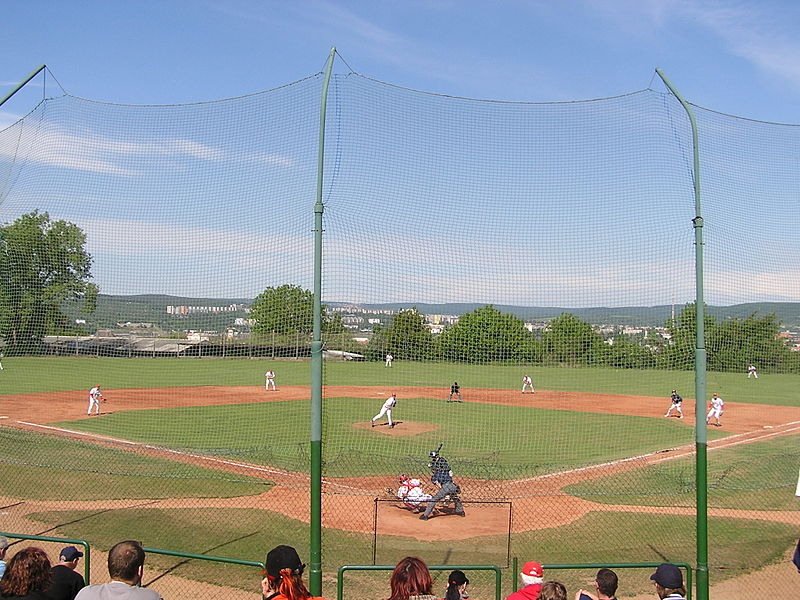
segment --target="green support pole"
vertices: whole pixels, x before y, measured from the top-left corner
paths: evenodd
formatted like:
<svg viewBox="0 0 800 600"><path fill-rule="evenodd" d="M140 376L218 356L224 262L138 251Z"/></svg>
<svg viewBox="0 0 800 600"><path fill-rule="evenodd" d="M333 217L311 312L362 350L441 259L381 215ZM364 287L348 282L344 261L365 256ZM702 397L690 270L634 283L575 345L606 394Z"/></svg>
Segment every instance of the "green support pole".
<svg viewBox="0 0 800 600"><path fill-rule="evenodd" d="M705 600L709 599L707 487L707 432L705 407L706 403L706 353L704 331L704 312L705 314L703 275L703 221L701 209L700 167L699 152L699 139L696 121L691 107L676 90L661 69L656 69L657 73L688 114L692 131L695 216L692 221L695 235L696 323L695 368L695 397L696 401L695 420L696 454L696 572L697 600Z"/></svg>
<svg viewBox="0 0 800 600"><path fill-rule="evenodd" d="M4 97L0 101L0 106L1 106L21 89L40 72L46 68L46 65L41 65L24 79L23 81L12 90Z"/></svg>
<svg viewBox="0 0 800 600"><path fill-rule="evenodd" d="M313 336L311 348L312 385L311 390L311 429L310 444L311 466L310 489L310 568L309 581L311 593L315 596L322 596L322 566L321 559L322 537L322 442L321 438L322 426L322 394L323 370L321 333L322 329L322 268L323 198L323 188L325 128L328 89L336 50L334 46L330 52L324 73L324 79L321 98L319 136L316 201L314 205L314 255Z"/></svg>

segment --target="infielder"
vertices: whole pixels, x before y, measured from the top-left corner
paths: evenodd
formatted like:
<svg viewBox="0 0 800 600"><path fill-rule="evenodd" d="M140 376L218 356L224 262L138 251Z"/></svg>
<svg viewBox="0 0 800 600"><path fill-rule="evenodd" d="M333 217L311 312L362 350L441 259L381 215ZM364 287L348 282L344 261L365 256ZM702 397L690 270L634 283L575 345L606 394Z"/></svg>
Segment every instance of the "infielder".
<svg viewBox="0 0 800 600"><path fill-rule="evenodd" d="M385 358L385 367L392 367L393 356L391 353L387 353L387 354Z"/></svg>
<svg viewBox="0 0 800 600"><path fill-rule="evenodd" d="M715 426L720 427L721 425L720 419L724 411L724 400L715 393L714 392L710 404L710 409L707 416L706 423L709 424L711 419L715 417L716 421Z"/></svg>
<svg viewBox="0 0 800 600"><path fill-rule="evenodd" d="M758 378L757 368L752 364L750 364L748 368L748 378L751 378L753 375L757 380Z"/></svg>
<svg viewBox="0 0 800 600"><path fill-rule="evenodd" d="M428 520L437 502L443 499L447 496L454 502L455 512L460 516L465 517L465 512L459 495L461 491L459 486L454 483L452 476L453 474L446 459L441 456L438 451L432 451L428 454L432 461L429 464L432 474L431 479L432 483L440 486L435 495L429 500L425 511L419 518L422 520Z"/></svg>
<svg viewBox="0 0 800 600"><path fill-rule="evenodd" d="M447 402L452 402L455 395L457 398L456 402L462 402L462 397L459 384L455 381L451 386L450 393Z"/></svg>
<svg viewBox="0 0 800 600"><path fill-rule="evenodd" d="M535 393L535 390L533 386L531 377L529 375L525 375L523 378L522 393L525 393L526 387L530 387L531 393Z"/></svg>
<svg viewBox="0 0 800 600"><path fill-rule="evenodd" d="M677 411L680 419L684 418L682 411L682 397L678 394L676 390L672 390L671 399L672 404L667 412L664 416L666 417L670 417L673 409Z"/></svg>
<svg viewBox="0 0 800 600"><path fill-rule="evenodd" d="M385 414L387 415L388 423L389 427L392 428L395 426L392 420L392 410L396 405L397 401L395 392L384 402L379 413L372 418L371 422L371 426L374 427L375 426L375 422L379 419Z"/></svg>
<svg viewBox="0 0 800 600"><path fill-rule="evenodd" d="M421 504L432 499L431 495L424 492L419 479L409 479L407 475L401 474L399 477L400 484L396 494L397 498L401 500L405 506L415 512L422 512Z"/></svg>
<svg viewBox="0 0 800 600"><path fill-rule="evenodd" d="M91 412L93 407L95 408L95 414L99 415L100 410L99 403L103 396L100 389L100 385L99 384L89 390L88 405L88 409L87 416L91 416Z"/></svg>
<svg viewBox="0 0 800 600"><path fill-rule="evenodd" d="M272 390L276 392L275 375L274 371L270 369L265 374L266 381L265 384L265 391L269 391L270 386L272 386Z"/></svg>

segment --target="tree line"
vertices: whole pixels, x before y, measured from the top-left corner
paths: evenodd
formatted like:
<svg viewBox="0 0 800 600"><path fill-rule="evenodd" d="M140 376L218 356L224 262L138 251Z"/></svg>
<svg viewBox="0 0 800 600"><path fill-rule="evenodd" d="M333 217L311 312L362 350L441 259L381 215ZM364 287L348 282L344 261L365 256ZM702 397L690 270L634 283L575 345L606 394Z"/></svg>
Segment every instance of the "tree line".
<svg viewBox="0 0 800 600"><path fill-rule="evenodd" d="M383 360L387 352L402 360L430 360L481 364L494 363L593 366L634 369L694 369L696 306L688 303L676 318L665 323L669 337L616 334L612 340L603 338L592 325L567 312L553 319L543 331L530 332L520 318L487 305L460 316L458 322L433 335L423 316L416 308L399 311L388 326L376 327L364 353L368 360ZM92 258L85 249L86 235L77 225L64 221L52 221L47 213L33 211L0 228L0 334L8 354L38 353L45 335L66 335L80 333L64 313L65 306L76 303L86 313L94 310L98 289L91 281ZM705 315L705 326L708 370L739 371L753 363L765 371L800 373L800 357L779 334L781 325L774 314L721 320ZM283 335L310 334L313 328L313 292L289 284L265 289L252 303L253 332ZM345 334L341 314L332 314L322 306L323 334Z"/></svg>

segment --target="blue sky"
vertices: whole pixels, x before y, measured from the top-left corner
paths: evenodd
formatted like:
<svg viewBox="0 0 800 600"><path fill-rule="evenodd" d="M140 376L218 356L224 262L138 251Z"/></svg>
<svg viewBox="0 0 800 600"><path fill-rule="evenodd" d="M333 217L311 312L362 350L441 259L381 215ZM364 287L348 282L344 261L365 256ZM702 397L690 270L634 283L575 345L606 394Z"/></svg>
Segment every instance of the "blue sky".
<svg viewBox="0 0 800 600"><path fill-rule="evenodd" d="M140 1L68 2L7 0L3 5L3 40L0 44L0 94L4 94L42 62L71 96L122 104L170 104L208 101L270 89L320 72L332 45L340 52L335 72L360 74L404 87L461 97L532 102L556 102L609 97L650 88L665 91L653 70L660 66L689 101L717 111L765 121L796 123L800 84L800 3L670 1L522 2ZM503 106L464 102L459 114L441 112L447 102L386 89L384 97L402 108L396 138L378 129L390 112L366 103L358 115L374 130L355 131L338 146L346 159L328 208L326 300L387 301L463 301L566 306L665 304L693 299L691 205L679 213L658 204L665 190L686 197L685 157L662 154L680 129L680 110L667 110L678 131L651 130L642 106L660 111L658 94L590 105L565 105L564 116L584 125L575 134L585 153L573 160L568 142L561 157L547 146L516 153L507 147L540 109L505 114ZM47 112L50 155L37 155L34 141L10 148L34 158L21 176L8 179L13 193L0 209L0 222L37 206L80 224L86 230L101 292L246 297L288 281L310 288L308 214L304 202L313 195L314 139L315 83L309 81L307 110L292 109L292 142L226 148L220 129L193 138L177 109L160 121L159 113L98 108L107 117L84 122L57 102ZM784 214L797 179L791 171L775 174L773 189L757 178L729 183L722 169L709 173L707 300L720 304L762 300L800 300L800 254L791 218L757 228L745 245L736 241L742 230L762 218ZM612 156L595 147L626 113L648 133L631 148L614 150L644 179L629 179L623 192L612 176L598 182L588 171ZM749 138L708 113L703 118L711 135L725 141L711 161L743 174L768 159L775 142L761 131L763 147L751 157ZM61 94L51 76L39 77L0 109L0 128L16 121L43 98ZM502 237L491 231L493 212L460 214L462 199L471 194L474 202L488 198L507 203L507 221L494 223ZM230 186L213 176L223 163L247 200L232 216L217 205ZM388 147L422 122L402 116L429 114L427 156L411 146ZM263 219L257 179L269 181L268 197L304 199ZM440 173L421 171L470 139L481 150L464 155L462 165L439 164ZM523 169L559 156L554 167L580 175L568 182ZM518 124L507 132L465 128L466 138L447 138L449 129L487 121ZM681 177L666 183L646 180L649 165L661 161ZM286 123L266 123L246 135L288 140ZM564 136L560 123L539 125L534 135ZM559 195L571 204L571 225L564 226L563 206L548 200ZM638 220L622 219L631 197L640 201ZM286 253L281 265L253 259L278 250ZM353 83L345 94L375 94L375 86ZM161 165L169 165L171 197L158 196L169 179ZM631 234L645 212L652 227ZM375 216L376 196L392 207ZM200 207L195 220L182 219L183 211ZM208 180L185 175L202 167ZM766 247L780 232L781 249ZM766 206L750 212L754 196ZM785 147L797 147L791 131ZM376 217L389 229L373 229ZM459 259L444 260L458 247ZM596 210L596 222L582 216ZM377 155L387 162L370 166Z"/></svg>
<svg viewBox="0 0 800 600"><path fill-rule="evenodd" d="M2 10L2 42L0 46L0 91L6 91L38 65L46 62L69 94L122 103L171 103L215 99L274 87L320 70L333 45L356 72L407 87L478 98L535 101L552 101L605 97L648 87L656 67L662 67L688 100L716 110L758 119L797 123L800 94L800 3L792 1L619 0L558 2L511 0L496 2L464 0L341 1L307 0L288 1L116 0L65 2L54 0L4 0Z"/></svg>

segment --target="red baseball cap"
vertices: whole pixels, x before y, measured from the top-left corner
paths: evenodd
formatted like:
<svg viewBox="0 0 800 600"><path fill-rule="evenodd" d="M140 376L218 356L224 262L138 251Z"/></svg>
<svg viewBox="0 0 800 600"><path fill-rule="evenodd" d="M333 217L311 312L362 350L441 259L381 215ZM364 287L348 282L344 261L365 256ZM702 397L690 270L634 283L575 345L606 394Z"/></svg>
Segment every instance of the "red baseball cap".
<svg viewBox="0 0 800 600"><path fill-rule="evenodd" d="M541 564L537 562L530 561L525 563L521 572L522 574L534 577L543 577L543 570Z"/></svg>

